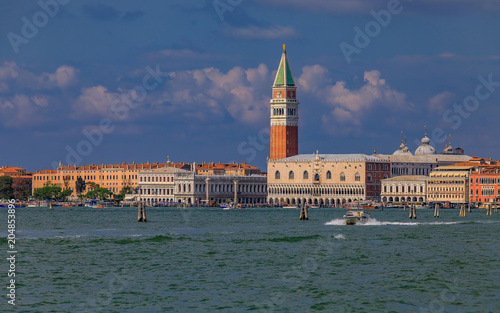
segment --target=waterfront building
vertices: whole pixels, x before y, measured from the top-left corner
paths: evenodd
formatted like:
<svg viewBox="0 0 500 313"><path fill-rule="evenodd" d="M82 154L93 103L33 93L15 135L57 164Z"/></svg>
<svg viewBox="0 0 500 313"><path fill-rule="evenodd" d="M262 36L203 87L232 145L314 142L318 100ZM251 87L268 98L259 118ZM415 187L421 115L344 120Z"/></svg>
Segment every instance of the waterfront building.
<svg viewBox="0 0 500 313"><path fill-rule="evenodd" d="M427 181L427 198L429 202L445 202L456 204L462 204L469 203L470 197L470 177L473 173L478 172L482 169L496 164L496 161L489 159L473 157L468 161L439 167L432 172L431 172Z"/></svg>
<svg viewBox="0 0 500 313"><path fill-rule="evenodd" d="M217 204L234 202L236 189L236 194L237 202L241 204L260 204L266 202L267 194L267 178L262 175L256 175L254 174L245 176L229 175L199 175L192 171L174 168L158 168L160 169L146 170L139 173L139 191L138 197L149 205L162 203L177 202L200 205L217 203Z"/></svg>
<svg viewBox="0 0 500 313"><path fill-rule="evenodd" d="M426 195L427 192L426 187L427 176L419 175L406 175L404 176L399 176L382 180L381 185L382 188L381 195L382 202L386 203L403 202L418 202L423 203L427 202Z"/></svg>
<svg viewBox="0 0 500 313"><path fill-rule="evenodd" d="M15 177L24 178L31 178L31 173L25 172L27 171L23 168L17 167L12 167L2 166L4 167L0 167L0 177L3 176Z"/></svg>
<svg viewBox="0 0 500 313"><path fill-rule="evenodd" d="M464 204L469 202L469 184L468 171L449 171L439 170L431 173L427 181L427 197L430 202L445 202L456 204Z"/></svg>
<svg viewBox="0 0 500 313"><path fill-rule="evenodd" d="M298 154L298 121L299 115L298 107L299 103L296 97L296 87L287 56L285 44L283 47L283 52L272 89L272 98L270 101L270 160L285 158Z"/></svg>
<svg viewBox="0 0 500 313"><path fill-rule="evenodd" d="M175 174L179 172L191 172L186 170L175 167L168 166L154 169L147 169L139 172L138 194L134 196L135 200L139 200L139 198L147 203L154 203L177 202L174 192L175 183L174 185Z"/></svg>
<svg viewBox="0 0 500 313"><path fill-rule="evenodd" d="M470 201L475 204L496 202L500 202L500 162L496 162L494 165L486 167L470 175Z"/></svg>
<svg viewBox="0 0 500 313"><path fill-rule="evenodd" d="M300 204L305 203L315 205L339 206L342 204L362 200L380 200L380 180L390 177L390 163L375 156L360 154L304 154L277 160L268 159L268 204Z"/></svg>
<svg viewBox="0 0 500 313"><path fill-rule="evenodd" d="M162 163L150 163L136 164L135 162L131 164L120 164L108 165L104 164L100 165L66 166L60 165L56 170L44 170L33 173L32 184L32 189L33 193L37 189L49 185L55 185L65 189L70 189L75 191L75 184L79 176L87 183L85 192L92 190L88 183L92 182L114 193L119 193L123 187L128 186L134 188L138 187L138 175L140 171L145 170L165 167L169 166L179 168L190 168L191 165L186 163L174 163L170 162Z"/></svg>

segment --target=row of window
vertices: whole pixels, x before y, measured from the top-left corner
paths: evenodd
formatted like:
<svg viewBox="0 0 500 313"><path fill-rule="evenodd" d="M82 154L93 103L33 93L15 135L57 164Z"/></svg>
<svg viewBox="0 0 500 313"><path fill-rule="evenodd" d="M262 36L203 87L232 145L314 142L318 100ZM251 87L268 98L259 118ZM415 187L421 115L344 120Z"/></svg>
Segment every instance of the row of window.
<svg viewBox="0 0 500 313"><path fill-rule="evenodd" d="M143 195L173 195L173 189L153 189L149 188L147 189L140 189L140 194Z"/></svg>
<svg viewBox="0 0 500 313"><path fill-rule="evenodd" d="M417 192L418 189L420 190L420 193L423 193L423 186L420 186L420 188L417 188L419 186L406 186L408 188L405 188L405 186L402 186L401 187L401 192ZM389 192L392 193L393 191L393 186L389 186ZM395 192L398 193L399 191L399 186L395 186ZM384 186L384 193L387 193L387 186Z"/></svg>
<svg viewBox="0 0 500 313"><path fill-rule="evenodd" d="M173 182L174 180L174 178L172 177L152 177L150 176L146 177L140 176L139 179L140 182Z"/></svg>
<svg viewBox="0 0 500 313"><path fill-rule="evenodd" d="M137 175L106 175L101 175L97 176L99 177L98 179L96 175L83 175L82 179L85 180L97 180L95 179L103 180L107 180L130 179L137 179ZM61 176L64 181L65 177L69 177L69 180L76 180L76 179L81 176L74 176L66 175L68 176L52 175L53 176L46 175L40 176L36 175L32 178L37 181L47 181L45 180L57 181L61 180Z"/></svg>
<svg viewBox="0 0 500 313"><path fill-rule="evenodd" d="M382 169L384 170L388 170L388 164L382 164L383 165L379 164L373 164L373 167L372 164L367 164L367 169L370 170L376 170L380 171L382 167Z"/></svg>
<svg viewBox="0 0 500 313"><path fill-rule="evenodd" d="M283 108L274 108L273 111L273 115L276 116L280 116L285 115L285 109ZM297 114L297 110L294 108L287 108L287 112L286 110L288 116L296 116Z"/></svg>
<svg viewBox="0 0 500 313"><path fill-rule="evenodd" d="M500 195L500 188L495 194L495 190L494 187L484 187L482 188L481 189L481 196L493 196ZM475 189L475 195L478 196L479 196L479 189ZM471 189L471 195L473 195L474 189Z"/></svg>
<svg viewBox="0 0 500 313"><path fill-rule="evenodd" d="M475 180L475 184L500 184L500 178L476 178ZM470 181L471 184L473 184L473 178L471 178Z"/></svg>
<svg viewBox="0 0 500 313"><path fill-rule="evenodd" d="M295 173L291 170L288 175L288 179L291 180L295 179ZM302 177L303 175L303 179L309 179L309 173L308 171L304 171ZM275 179L278 180L280 179L281 175L279 171L275 171ZM340 181L345 181L346 177L344 173L342 172L339 177ZM332 180L332 174L329 170L326 174L326 179L330 180L331 178ZM355 181L360 181L360 174L357 172L355 175ZM314 181L318 181L321 179L320 178L319 174L315 174L314 177Z"/></svg>

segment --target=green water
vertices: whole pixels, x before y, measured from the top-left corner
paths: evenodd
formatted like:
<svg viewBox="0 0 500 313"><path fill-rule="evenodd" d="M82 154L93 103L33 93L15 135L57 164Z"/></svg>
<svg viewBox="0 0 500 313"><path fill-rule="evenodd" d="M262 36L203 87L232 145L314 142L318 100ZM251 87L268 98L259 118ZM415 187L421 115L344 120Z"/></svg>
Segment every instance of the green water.
<svg viewBox="0 0 500 313"><path fill-rule="evenodd" d="M372 220L366 225L342 226L343 209L311 209L309 221L299 221L299 211L292 209L253 209L231 210L192 208L147 208L148 223L137 223L137 208L90 209L86 208L25 208L16 210L17 240L16 286L17 304L15 308L7 304L6 295L0 305L0 312L238 312L245 311L268 312L500 312L500 212L486 217L486 210L477 210L460 219L458 210L442 210L440 219L432 218L432 210L417 210L417 220L408 221L408 213L395 208L372 212ZM0 265L4 286L8 286L7 270L8 264L5 258ZM3 222L2 238L7 236L7 222ZM0 240L7 255L7 240ZM0 217L7 221L5 208Z"/></svg>

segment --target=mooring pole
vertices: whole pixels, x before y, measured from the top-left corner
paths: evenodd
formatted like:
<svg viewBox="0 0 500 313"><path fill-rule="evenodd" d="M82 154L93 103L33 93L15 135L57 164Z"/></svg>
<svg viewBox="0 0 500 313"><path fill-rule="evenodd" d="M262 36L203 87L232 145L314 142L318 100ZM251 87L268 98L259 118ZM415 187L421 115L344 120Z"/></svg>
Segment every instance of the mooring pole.
<svg viewBox="0 0 500 313"><path fill-rule="evenodd" d="M145 205L141 200L138 205L138 222L147 222L146 218Z"/></svg>
<svg viewBox="0 0 500 313"><path fill-rule="evenodd" d="M299 220L308 220L308 218L307 207L305 203L304 202L301 204L301 208Z"/></svg>
<svg viewBox="0 0 500 313"><path fill-rule="evenodd" d="M435 204L434 213L434 217L439 217L439 204L437 203Z"/></svg>
<svg viewBox="0 0 500 313"><path fill-rule="evenodd" d="M416 211L415 204L411 204L410 206L410 210L409 219L416 219Z"/></svg>
<svg viewBox="0 0 500 313"><path fill-rule="evenodd" d="M460 208L460 212L459 216L461 217L465 217L466 215L465 204L462 204Z"/></svg>

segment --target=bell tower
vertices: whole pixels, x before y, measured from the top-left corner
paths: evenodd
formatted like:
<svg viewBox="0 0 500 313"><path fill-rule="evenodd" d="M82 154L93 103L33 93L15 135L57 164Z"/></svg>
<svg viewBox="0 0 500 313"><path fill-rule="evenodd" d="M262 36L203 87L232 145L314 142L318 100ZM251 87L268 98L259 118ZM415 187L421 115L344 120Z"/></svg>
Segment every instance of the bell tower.
<svg viewBox="0 0 500 313"><path fill-rule="evenodd" d="M283 52L272 90L272 98L270 101L270 125L271 129L270 134L270 159L280 159L296 155L298 154L298 107L299 103L296 98L296 88L286 53L286 46L283 44Z"/></svg>

